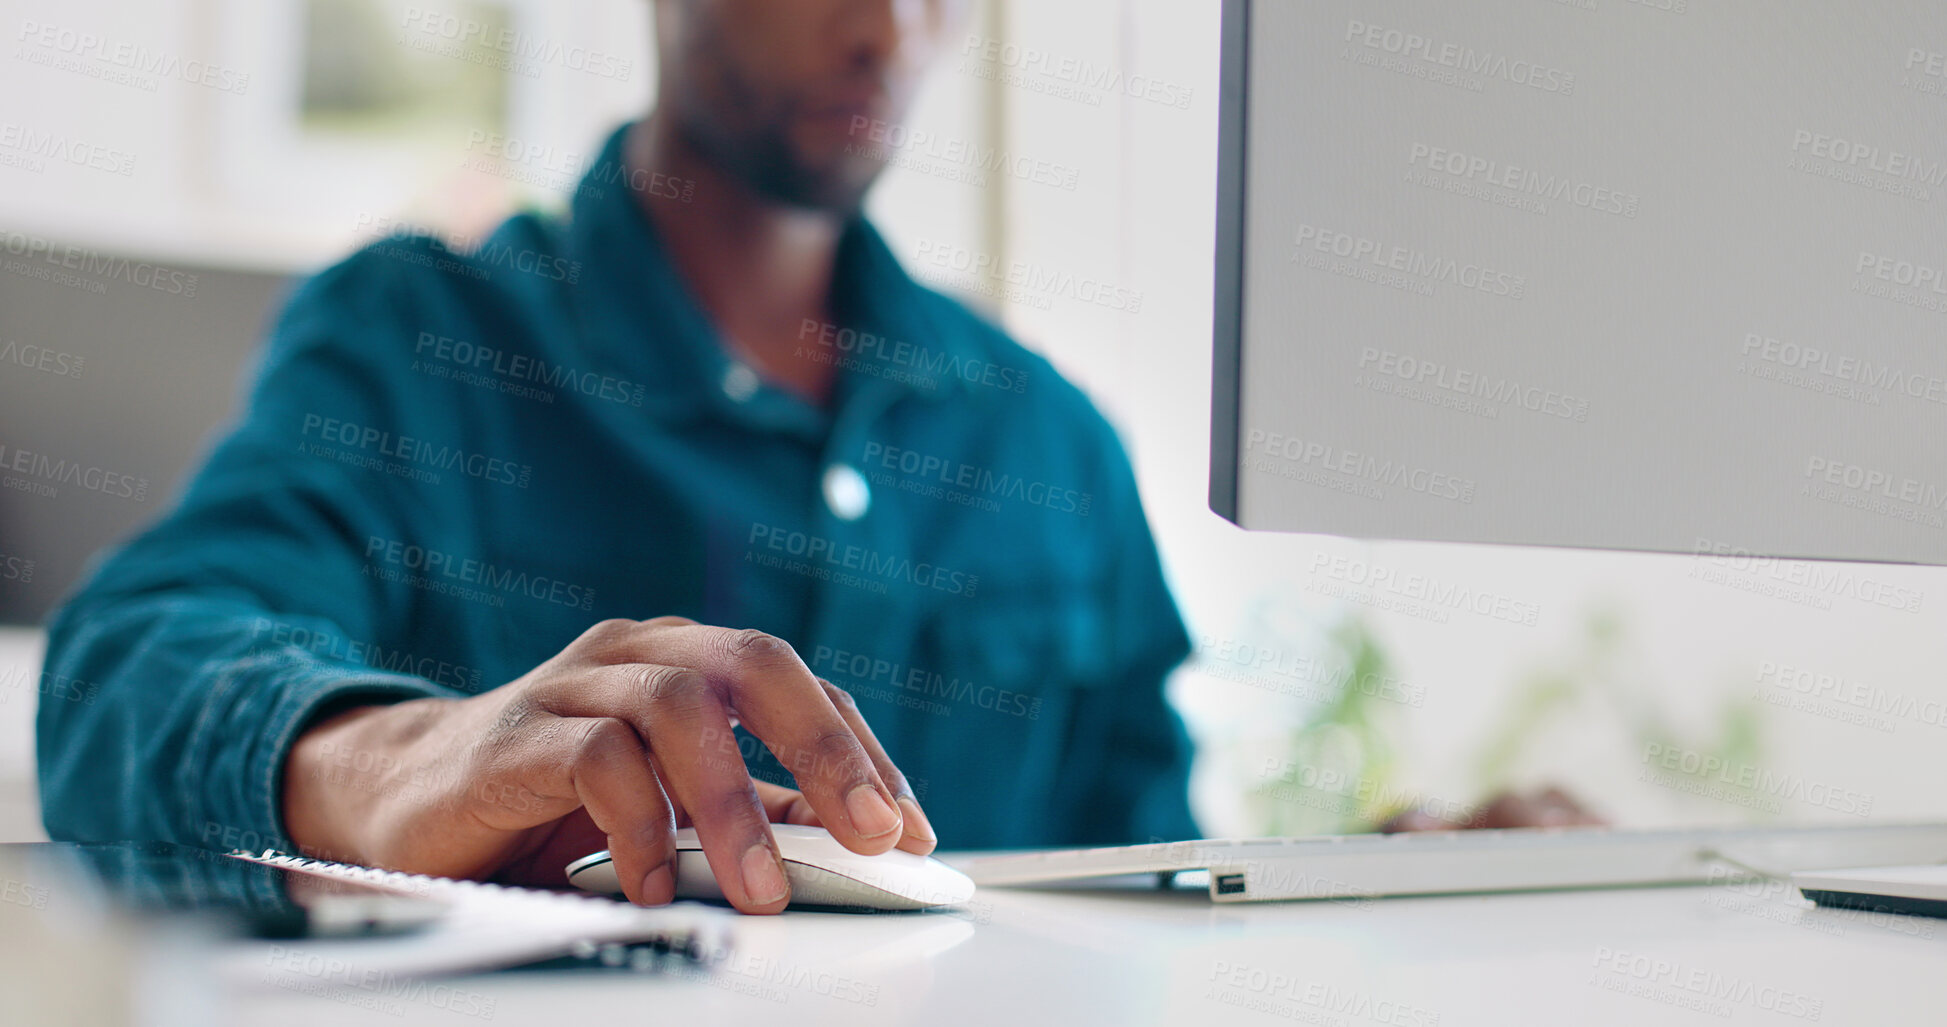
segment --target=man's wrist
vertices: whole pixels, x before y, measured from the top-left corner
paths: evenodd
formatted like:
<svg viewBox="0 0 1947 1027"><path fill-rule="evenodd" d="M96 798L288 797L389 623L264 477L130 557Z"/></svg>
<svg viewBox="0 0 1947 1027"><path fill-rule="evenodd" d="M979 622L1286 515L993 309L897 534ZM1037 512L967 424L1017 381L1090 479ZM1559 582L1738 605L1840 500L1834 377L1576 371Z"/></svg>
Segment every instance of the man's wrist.
<svg viewBox="0 0 1947 1027"><path fill-rule="evenodd" d="M406 707L446 700L415 700L394 704L374 704L365 698L322 711L297 737L285 760L281 800L286 832L301 852L320 858L371 865L380 857L373 827L383 819L380 806L388 792L388 781L403 761L404 744L411 736L396 723L424 720Z"/></svg>

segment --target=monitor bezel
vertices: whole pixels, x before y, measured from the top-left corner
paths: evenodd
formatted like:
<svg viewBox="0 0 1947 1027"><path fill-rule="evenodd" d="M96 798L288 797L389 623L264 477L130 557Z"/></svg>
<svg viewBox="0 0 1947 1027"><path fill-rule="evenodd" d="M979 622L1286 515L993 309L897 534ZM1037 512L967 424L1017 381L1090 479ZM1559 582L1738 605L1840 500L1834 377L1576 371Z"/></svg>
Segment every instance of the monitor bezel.
<svg viewBox="0 0 1947 1027"><path fill-rule="evenodd" d="M1234 523L1239 523L1239 452L1242 370L1244 278L1246 234L1249 32L1253 0L1223 0L1219 102L1219 151L1213 307L1213 343L1209 504L1212 511Z"/></svg>

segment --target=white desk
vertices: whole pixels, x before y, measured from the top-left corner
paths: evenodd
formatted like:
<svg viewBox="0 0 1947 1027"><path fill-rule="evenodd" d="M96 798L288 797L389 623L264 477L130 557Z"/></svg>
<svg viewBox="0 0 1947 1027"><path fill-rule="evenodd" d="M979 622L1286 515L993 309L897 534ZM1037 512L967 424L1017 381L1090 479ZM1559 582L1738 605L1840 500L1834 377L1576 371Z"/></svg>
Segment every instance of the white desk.
<svg viewBox="0 0 1947 1027"><path fill-rule="evenodd" d="M34 723L39 679L45 646L45 635L39 628L0 626L0 841L36 841L46 839L40 824L34 760Z"/></svg>
<svg viewBox="0 0 1947 1027"><path fill-rule="evenodd" d="M1214 906L1197 893L1096 894L984 890L969 913L865 917L813 913L751 919L737 927L740 953L708 979L535 972L480 976L454 982L492 1022L570 1024L1129 1024L1298 1023L1398 1027L1520 1024L1875 1024L1943 1022L1936 986L1947 963L1947 921L1859 916L1812 908L1791 893L1751 894L1737 888L1682 888L1376 901ZM381 1002L378 995L322 997L257 994L224 1002L231 1024L476 1023L487 1018L453 1013L429 997Z"/></svg>
<svg viewBox="0 0 1947 1027"><path fill-rule="evenodd" d="M1777 886L1769 895L1734 888L1682 888L1329 903L1213 904L1197 892L1090 893L984 889L964 913L876 916L799 914L739 921L736 953L708 978L529 972L478 976L400 995L336 991L327 996L278 992L216 996L213 1006L174 1019L258 1027L264 1024L697 1024L1123 1024L1307 1023L1359 1027L1445 1027L1516 1024L1911 1024L1947 1022L1934 989L1947 962L1947 920L1872 917L1818 910ZM39 663L39 638L34 632L0 632L0 671ZM6 701L17 717L7 732L28 742L31 702ZM490 1012L491 1018L451 1011L455 1005Z"/></svg>

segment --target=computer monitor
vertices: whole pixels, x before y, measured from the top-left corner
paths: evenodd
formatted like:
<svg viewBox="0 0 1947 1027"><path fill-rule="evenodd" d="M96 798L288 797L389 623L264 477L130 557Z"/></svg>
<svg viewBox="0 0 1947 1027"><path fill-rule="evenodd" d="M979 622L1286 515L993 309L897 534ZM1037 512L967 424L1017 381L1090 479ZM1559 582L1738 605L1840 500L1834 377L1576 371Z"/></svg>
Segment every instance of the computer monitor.
<svg viewBox="0 0 1947 1027"><path fill-rule="evenodd" d="M1337 0L1225 0L1211 507L1245 528L1362 537L1947 564L1947 4L1931 0L1471 0L1464 4Z"/></svg>

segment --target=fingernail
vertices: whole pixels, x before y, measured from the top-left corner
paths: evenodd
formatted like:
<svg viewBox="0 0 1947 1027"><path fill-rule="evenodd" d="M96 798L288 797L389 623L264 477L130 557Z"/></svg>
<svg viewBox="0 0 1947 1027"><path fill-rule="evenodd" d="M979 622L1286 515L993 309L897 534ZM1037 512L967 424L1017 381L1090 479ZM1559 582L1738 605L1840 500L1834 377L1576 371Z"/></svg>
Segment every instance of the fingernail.
<svg viewBox="0 0 1947 1027"><path fill-rule="evenodd" d="M855 830L865 838L877 838L898 829L902 823L900 814L876 787L870 784L861 784L853 789L846 798L846 808Z"/></svg>
<svg viewBox="0 0 1947 1027"><path fill-rule="evenodd" d="M898 801L900 808L904 811L907 833L924 841L937 842L937 837L928 820L912 798L901 796Z"/></svg>
<svg viewBox="0 0 1947 1027"><path fill-rule="evenodd" d="M645 875L641 893L646 903L653 904L663 904L672 900L674 895L674 880L669 864L661 864Z"/></svg>
<svg viewBox="0 0 1947 1027"><path fill-rule="evenodd" d="M742 857L741 865L746 895L751 904L767 905L789 897L789 886L777 856L768 846L760 842L751 846Z"/></svg>

